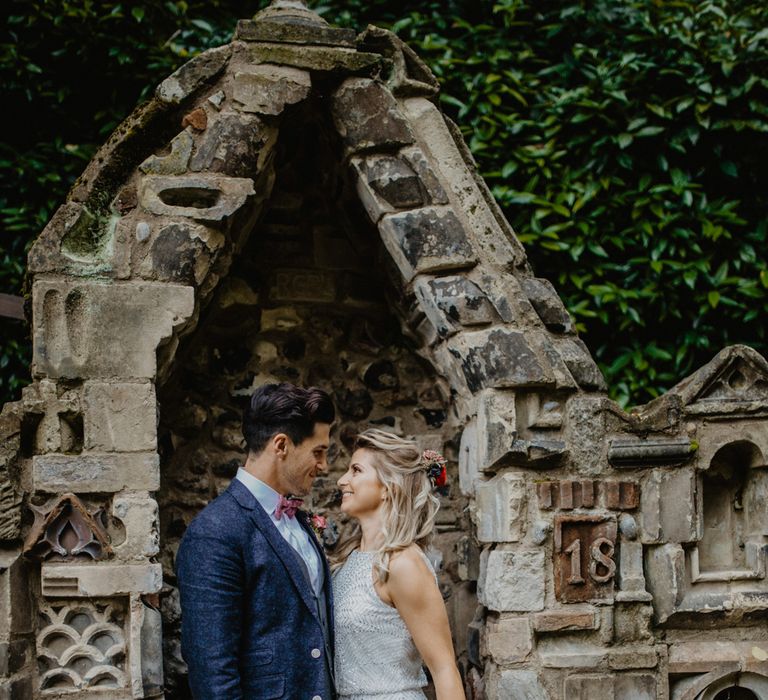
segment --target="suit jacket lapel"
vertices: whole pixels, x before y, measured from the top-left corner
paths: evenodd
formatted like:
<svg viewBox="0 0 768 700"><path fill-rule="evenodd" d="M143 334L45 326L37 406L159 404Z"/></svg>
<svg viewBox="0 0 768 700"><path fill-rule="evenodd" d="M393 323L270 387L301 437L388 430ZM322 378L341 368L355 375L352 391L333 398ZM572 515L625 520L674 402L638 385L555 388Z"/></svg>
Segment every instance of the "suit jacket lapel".
<svg viewBox="0 0 768 700"><path fill-rule="evenodd" d="M282 536L275 526L271 519L248 489L236 479L232 479L229 490L240 505L249 510L250 519L260 531L270 545L281 562L302 599L314 617L318 618L311 585L307 581L297 558L300 556Z"/></svg>
<svg viewBox="0 0 768 700"><path fill-rule="evenodd" d="M331 648L334 649L334 626L333 622L334 608L330 567L324 549L309 522L308 514L301 510L297 512L297 518L302 526L308 533L311 541L318 554L323 568L324 580L324 586L328 615L328 622L331 640Z"/></svg>

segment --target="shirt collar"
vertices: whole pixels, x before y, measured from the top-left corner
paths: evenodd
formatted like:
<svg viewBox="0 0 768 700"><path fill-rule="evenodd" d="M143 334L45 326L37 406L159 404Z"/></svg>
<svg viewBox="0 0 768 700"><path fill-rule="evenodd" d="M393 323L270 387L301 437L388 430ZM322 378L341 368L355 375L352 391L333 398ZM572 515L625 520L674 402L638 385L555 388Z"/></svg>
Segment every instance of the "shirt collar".
<svg viewBox="0 0 768 700"><path fill-rule="evenodd" d="M280 494L241 467L239 467L235 478L239 480L252 494L267 513L271 515L273 514L279 502Z"/></svg>

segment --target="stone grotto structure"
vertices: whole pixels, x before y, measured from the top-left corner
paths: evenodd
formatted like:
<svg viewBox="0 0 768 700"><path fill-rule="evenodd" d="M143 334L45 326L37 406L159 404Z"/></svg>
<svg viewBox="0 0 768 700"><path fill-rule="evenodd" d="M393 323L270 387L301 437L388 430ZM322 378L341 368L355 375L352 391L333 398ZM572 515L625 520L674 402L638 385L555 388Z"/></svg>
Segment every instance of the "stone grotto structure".
<svg viewBox="0 0 768 700"><path fill-rule="evenodd" d="M768 363L748 347L730 347L660 398L628 414L608 398L603 378L549 281L535 276L517 239L481 179L457 128L440 112L436 79L410 48L389 32L372 26L360 33L332 27L297 0L278 0L251 20L241 20L231 43L199 55L176 71L116 130L82 175L30 251L28 268L33 345L32 384L0 414L0 699L186 699L173 557L184 529L199 510L226 487L244 456L238 424L243 403L256 386L277 379L319 385L331 392L338 408L330 475L320 481L311 506L345 526L335 507L335 481L348 459L350 436L370 423L410 436L448 456L453 479L442 490L434 553L469 699L479 700L768 700L768 583L765 560L768 528Z"/></svg>

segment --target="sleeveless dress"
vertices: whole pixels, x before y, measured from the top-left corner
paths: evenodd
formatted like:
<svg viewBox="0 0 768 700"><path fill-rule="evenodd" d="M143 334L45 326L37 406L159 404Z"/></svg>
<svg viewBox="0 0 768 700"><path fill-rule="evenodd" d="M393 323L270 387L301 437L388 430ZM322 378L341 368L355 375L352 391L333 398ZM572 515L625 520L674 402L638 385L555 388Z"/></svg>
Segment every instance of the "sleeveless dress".
<svg viewBox="0 0 768 700"><path fill-rule="evenodd" d="M426 696L421 690L427 683L420 656L404 622L395 608L383 602L374 587L372 570L375 552L353 551L333 579L335 610L335 671L338 700L425 700Z"/></svg>

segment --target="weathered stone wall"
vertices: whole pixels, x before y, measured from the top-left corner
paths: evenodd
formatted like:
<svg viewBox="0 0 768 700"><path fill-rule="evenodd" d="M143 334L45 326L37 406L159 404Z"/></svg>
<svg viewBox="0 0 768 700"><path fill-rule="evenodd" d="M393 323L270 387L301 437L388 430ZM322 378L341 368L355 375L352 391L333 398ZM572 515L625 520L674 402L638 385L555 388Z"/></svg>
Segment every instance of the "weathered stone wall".
<svg viewBox="0 0 768 700"><path fill-rule="evenodd" d="M338 167L340 145L329 120L323 120L314 104L306 104L284 120L277 146L275 183L268 208L202 318L196 334L181 345L172 376L159 392L161 473L160 508L161 557L165 582L163 598L166 682L172 697L182 697L184 666L179 653L178 625L180 616L173 564L180 537L194 515L227 486L244 458L240 418L252 390L266 382L286 381L325 388L332 396L339 413L332 434L329 475L318 478L307 506L327 516L338 529L344 526L336 503L336 482L349 463L351 437L370 425L414 437L426 448L438 449L450 458L451 484L438 492L441 501L435 545L441 565L440 578L460 654L466 646L466 629L475 612L474 585L460 582L456 561L456 543L470 527L464 512L467 501L459 492L457 463L459 432L448 385L427 361L417 355L392 311L392 298L398 294L382 268L382 247L345 182L343 170Z"/></svg>
<svg viewBox="0 0 768 700"><path fill-rule="evenodd" d="M320 484L313 507L332 513L333 480L348 459L348 438L374 421L447 453L454 478L444 494L438 529L442 581L470 698L705 700L736 684L768 699L765 479L768 448L768 362L747 347L731 347L657 401L628 414L606 398L603 379L551 284L533 275L519 243L481 179L457 128L439 112L436 80L411 50L389 32L371 27L362 34L330 27L296 0L277 0L265 12L240 24L233 42L198 56L161 83L154 98L118 128L83 174L30 252L34 383L0 417L0 601L0 698L145 698L184 695L172 561L180 536L195 513L225 487L243 457L239 427L241 403L258 384L276 378L319 385L332 392L341 414L334 436L333 471Z"/></svg>

